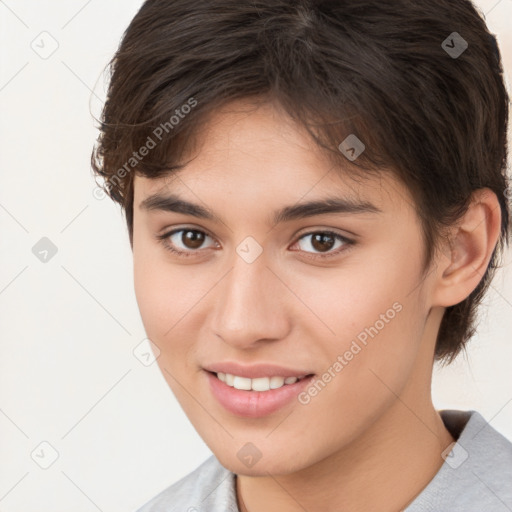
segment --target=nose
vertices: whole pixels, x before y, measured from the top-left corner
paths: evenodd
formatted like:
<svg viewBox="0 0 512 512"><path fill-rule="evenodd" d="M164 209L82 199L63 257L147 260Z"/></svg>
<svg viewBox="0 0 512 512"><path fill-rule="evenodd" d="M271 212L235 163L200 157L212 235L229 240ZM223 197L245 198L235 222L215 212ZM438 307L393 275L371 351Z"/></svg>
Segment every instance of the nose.
<svg viewBox="0 0 512 512"><path fill-rule="evenodd" d="M231 271L224 277L216 288L216 295L214 299L214 310L212 322L213 333L218 336L226 343L241 349L248 349L259 346L263 343L285 338L290 328L289 304L291 299L289 290L277 276L278 272L270 266L264 252L254 261L250 264L236 253L233 258Z"/></svg>

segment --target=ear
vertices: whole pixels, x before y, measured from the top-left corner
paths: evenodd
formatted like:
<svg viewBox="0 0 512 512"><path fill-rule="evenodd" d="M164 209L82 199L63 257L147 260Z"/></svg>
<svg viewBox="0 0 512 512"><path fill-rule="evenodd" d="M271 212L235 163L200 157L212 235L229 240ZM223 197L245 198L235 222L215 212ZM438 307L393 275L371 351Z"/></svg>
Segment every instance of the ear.
<svg viewBox="0 0 512 512"><path fill-rule="evenodd" d="M472 195L470 206L461 220L449 230L448 242L443 242L445 246L436 270L437 278L434 285L432 305L448 307L459 303L466 299L477 286L484 275L499 237L501 226L501 208L496 194L488 188L484 188L475 191Z"/></svg>

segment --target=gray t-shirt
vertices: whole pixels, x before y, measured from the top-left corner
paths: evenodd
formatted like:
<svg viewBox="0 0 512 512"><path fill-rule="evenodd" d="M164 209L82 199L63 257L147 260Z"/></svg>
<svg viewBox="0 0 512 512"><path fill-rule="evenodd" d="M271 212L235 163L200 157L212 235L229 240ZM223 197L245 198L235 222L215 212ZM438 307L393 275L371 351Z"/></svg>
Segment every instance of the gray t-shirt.
<svg viewBox="0 0 512 512"><path fill-rule="evenodd" d="M477 411L441 410L440 413L444 423L456 441L438 472L404 512L512 512L512 443L491 427ZM235 474L223 467L213 454L196 469L177 482L161 492L136 512L239 512L236 501Z"/></svg>

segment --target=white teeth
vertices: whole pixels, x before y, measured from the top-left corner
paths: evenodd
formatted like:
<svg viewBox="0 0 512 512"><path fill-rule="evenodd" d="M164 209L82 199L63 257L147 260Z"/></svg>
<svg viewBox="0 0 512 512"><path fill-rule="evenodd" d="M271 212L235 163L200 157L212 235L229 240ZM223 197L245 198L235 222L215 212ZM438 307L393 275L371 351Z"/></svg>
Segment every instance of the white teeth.
<svg viewBox="0 0 512 512"><path fill-rule="evenodd" d="M271 389L277 389L285 385L293 384L304 377L282 377L278 376L254 378L253 379L241 377L226 373L218 372L217 376L220 380L230 386L240 390L267 391Z"/></svg>
<svg viewBox="0 0 512 512"><path fill-rule="evenodd" d="M284 377L274 376L270 378L270 389L276 389L281 387L284 385L285 379Z"/></svg>
<svg viewBox="0 0 512 512"><path fill-rule="evenodd" d="M255 391L266 391L270 389L270 379L267 377L263 377L261 378L257 378L251 379L251 389Z"/></svg>
<svg viewBox="0 0 512 512"><path fill-rule="evenodd" d="M245 390L251 390L251 379L238 376L234 376L234 380L233 385L236 389Z"/></svg>

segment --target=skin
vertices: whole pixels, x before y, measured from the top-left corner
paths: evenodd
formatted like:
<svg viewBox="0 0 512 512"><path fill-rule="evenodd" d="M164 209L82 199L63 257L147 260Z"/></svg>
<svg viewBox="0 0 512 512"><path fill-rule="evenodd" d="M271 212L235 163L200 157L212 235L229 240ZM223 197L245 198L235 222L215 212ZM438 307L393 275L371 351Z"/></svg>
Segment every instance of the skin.
<svg viewBox="0 0 512 512"><path fill-rule="evenodd" d="M249 512L336 511L395 511L404 509L424 488L444 463L441 453L454 441L431 402L430 389L435 341L444 309L465 299L482 278L499 234L500 212L496 196L486 188L476 192L468 213L451 232L450 242L440 251L426 276L422 272L423 243L420 224L407 189L387 173L357 183L340 167L334 167L312 140L275 105L267 104L251 109L247 100L235 102L217 113L198 135L198 144L186 166L171 178L152 180L135 176L133 251L136 296L147 335L161 351L157 361L165 378L192 424L223 466L237 474L237 490ZM209 388L203 364L229 360L245 364L271 362L321 375L348 349L361 331L374 324L397 302L403 307L306 406L296 401L266 417L249 419L230 414L216 401ZM349 197L373 203L382 213L330 213L273 225L269 214L285 206L330 196ZM181 213L140 209L140 202L155 192L173 192L214 212L223 222L201 219ZM207 235L198 249L179 234L167 239L176 248L193 254L189 258L171 253L155 236L180 228L198 229ZM351 247L336 239L323 252L337 255L322 261L322 252L305 233L321 233L328 229L357 242ZM236 253L236 247L249 235L264 249L250 265ZM263 455L250 469L236 455L247 442L252 442Z"/></svg>

